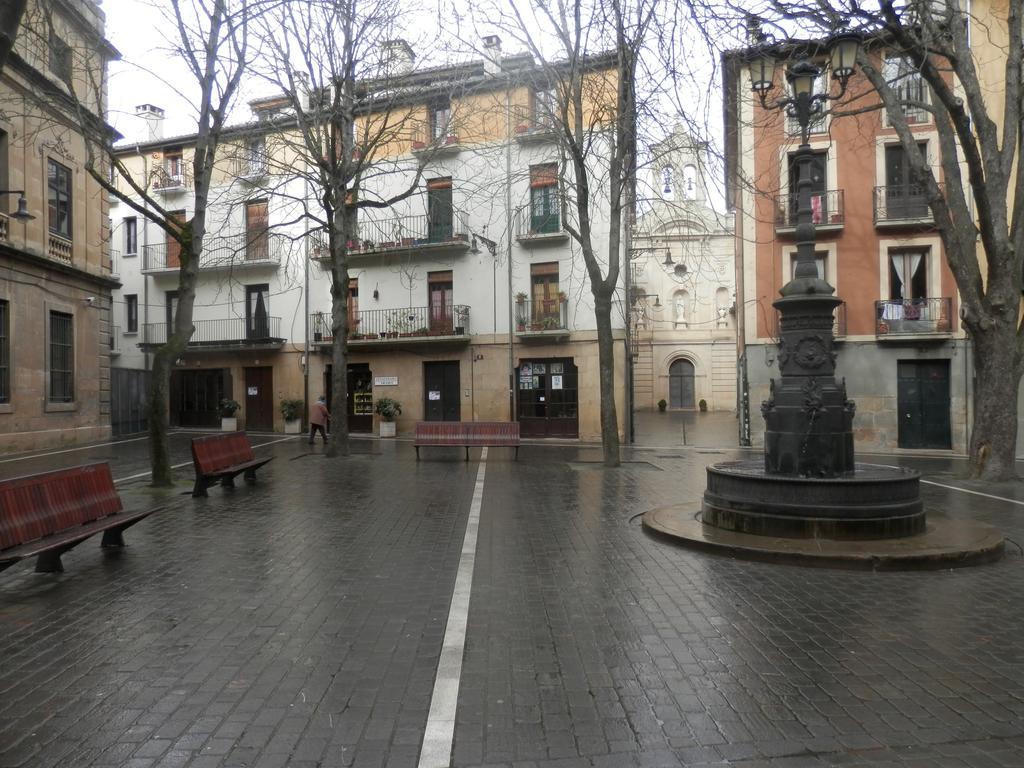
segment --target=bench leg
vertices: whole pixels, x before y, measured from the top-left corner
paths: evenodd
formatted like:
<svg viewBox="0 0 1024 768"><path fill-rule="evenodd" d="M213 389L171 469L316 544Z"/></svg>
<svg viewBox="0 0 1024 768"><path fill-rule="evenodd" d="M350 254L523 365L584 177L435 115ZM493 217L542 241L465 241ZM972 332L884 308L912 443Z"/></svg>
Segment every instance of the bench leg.
<svg viewBox="0 0 1024 768"><path fill-rule="evenodd" d="M468 463L469 459L469 446L465 446L465 451L466 459L465 459Z"/></svg>
<svg viewBox="0 0 1024 768"><path fill-rule="evenodd" d="M192 494L193 497L207 497L208 495L206 490L207 486L206 478L198 476L195 481L194 488Z"/></svg>
<svg viewBox="0 0 1024 768"><path fill-rule="evenodd" d="M419 452L419 446L415 446L416 456L417 461L419 461L420 457Z"/></svg>
<svg viewBox="0 0 1024 768"><path fill-rule="evenodd" d="M220 478L220 485L223 487L234 487L234 475L226 475Z"/></svg>
<svg viewBox="0 0 1024 768"><path fill-rule="evenodd" d="M256 483L256 478L255 469L249 469L244 471L244 475L245 481L249 483Z"/></svg>
<svg viewBox="0 0 1024 768"><path fill-rule="evenodd" d="M101 548L121 548L125 547L123 535L123 528L119 527L104 531L101 543Z"/></svg>
<svg viewBox="0 0 1024 768"><path fill-rule="evenodd" d="M40 553L37 557L35 573L49 573L64 572L64 570L61 559L62 554L73 548L74 544L57 548Z"/></svg>
<svg viewBox="0 0 1024 768"><path fill-rule="evenodd" d="M517 462L518 458L518 454L519 446L515 446L515 459Z"/></svg>

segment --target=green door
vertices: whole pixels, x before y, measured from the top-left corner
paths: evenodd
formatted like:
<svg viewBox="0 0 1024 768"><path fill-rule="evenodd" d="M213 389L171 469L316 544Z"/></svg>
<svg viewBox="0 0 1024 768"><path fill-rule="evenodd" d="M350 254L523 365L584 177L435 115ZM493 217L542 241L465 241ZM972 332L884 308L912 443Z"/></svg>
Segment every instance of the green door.
<svg viewBox="0 0 1024 768"><path fill-rule="evenodd" d="M949 360L917 361L898 361L898 446L904 448L951 449Z"/></svg>

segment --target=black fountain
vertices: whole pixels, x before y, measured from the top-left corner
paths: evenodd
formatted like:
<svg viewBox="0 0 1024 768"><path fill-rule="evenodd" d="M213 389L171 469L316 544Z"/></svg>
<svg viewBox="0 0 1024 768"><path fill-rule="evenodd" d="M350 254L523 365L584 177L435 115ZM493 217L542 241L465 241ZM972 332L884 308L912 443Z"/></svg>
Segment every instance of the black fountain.
<svg viewBox="0 0 1024 768"><path fill-rule="evenodd" d="M770 104L766 96L773 86L775 61L770 48L758 49L749 61L752 86L764 107L783 110L801 126L801 143L794 157L798 168L797 197L797 254L794 276L774 303L781 316L777 359L781 376L771 381L770 396L761 406L766 425L764 461L734 461L707 467L707 486L699 513L686 506L658 508L643 515L646 528L698 547L726 551L734 555L799 563L868 568L941 568L990 561L1002 555L1003 537L991 527L938 515L928 520L920 494L920 473L905 468L855 463L852 427L856 405L848 399L844 380L837 381L833 325L834 310L841 302L832 286L819 276L815 259L815 230L811 200L811 149L807 138L810 120L823 111L826 100L841 98L853 73L860 39L848 33L831 39L831 75L839 84L839 94L813 93L822 69L806 60L797 61L786 73L793 95Z"/></svg>

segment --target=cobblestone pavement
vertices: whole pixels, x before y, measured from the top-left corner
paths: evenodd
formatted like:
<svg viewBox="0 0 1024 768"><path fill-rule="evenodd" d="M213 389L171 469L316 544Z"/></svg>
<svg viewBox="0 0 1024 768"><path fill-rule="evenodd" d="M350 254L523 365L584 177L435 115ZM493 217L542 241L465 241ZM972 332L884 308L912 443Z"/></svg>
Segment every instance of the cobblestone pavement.
<svg viewBox="0 0 1024 768"><path fill-rule="evenodd" d="M452 765L563 768L651 766L1024 766L1024 624L1018 602L1024 586L1024 561L1013 544L1001 563L957 572L871 574L749 563L688 551L644 533L635 515L655 506L699 500L705 464L739 456L734 449L687 448L635 451L621 469L604 470L594 448L529 446L513 462L510 451L491 449L487 468L454 736ZM35 574L26 562L0 574L0 768L19 766L257 766L417 766L478 461L462 462L462 450L428 449L419 463L405 441L358 441L354 457L332 465L297 439L258 448L276 455L255 483L192 500L186 476L172 492L157 494L137 480L120 485L128 506L161 502L168 507L129 530L124 552L102 554L91 540L66 555L64 575ZM927 506L992 522L1024 542L1023 506L943 487L1022 499L1021 484L973 486L957 479L956 460L871 457L880 463L913 463L925 468ZM121 447L114 476L131 477L145 449Z"/></svg>

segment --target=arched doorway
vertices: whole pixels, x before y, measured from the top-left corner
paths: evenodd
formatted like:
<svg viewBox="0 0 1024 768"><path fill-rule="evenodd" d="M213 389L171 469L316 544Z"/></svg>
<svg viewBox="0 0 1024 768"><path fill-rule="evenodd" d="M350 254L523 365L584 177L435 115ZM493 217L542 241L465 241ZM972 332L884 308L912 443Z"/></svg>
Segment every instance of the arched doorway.
<svg viewBox="0 0 1024 768"><path fill-rule="evenodd" d="M695 408L695 371L693 363L684 359L679 359L672 363L669 370L669 388L670 394L669 403L671 408Z"/></svg>

